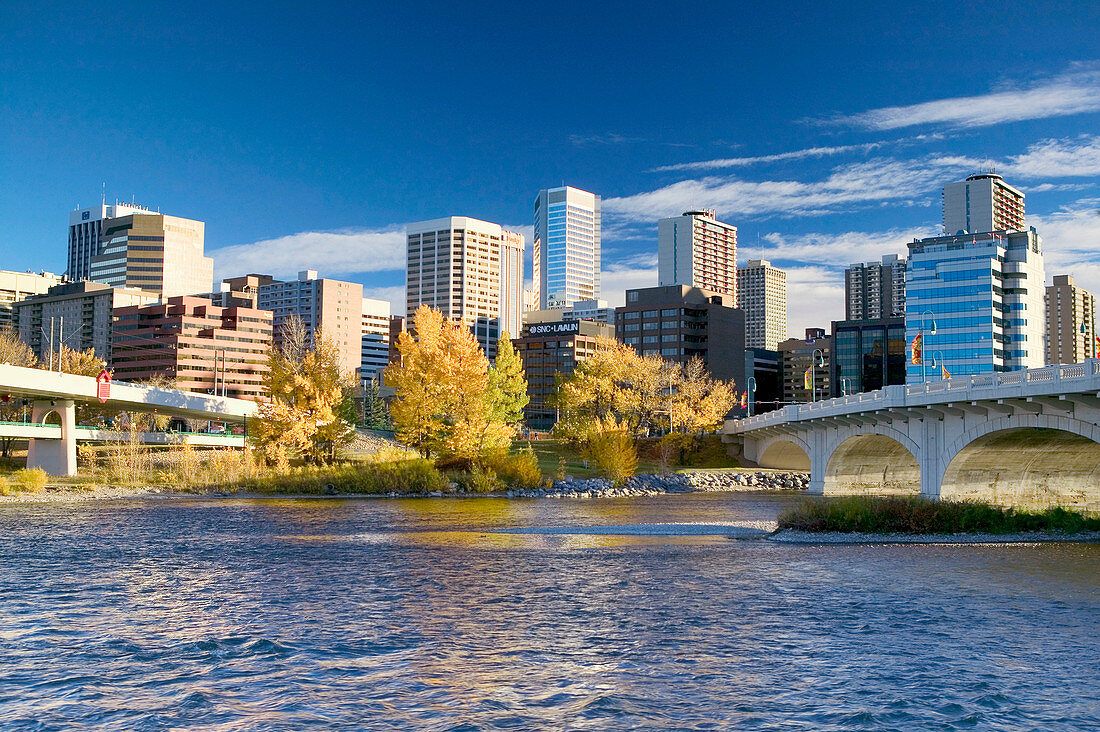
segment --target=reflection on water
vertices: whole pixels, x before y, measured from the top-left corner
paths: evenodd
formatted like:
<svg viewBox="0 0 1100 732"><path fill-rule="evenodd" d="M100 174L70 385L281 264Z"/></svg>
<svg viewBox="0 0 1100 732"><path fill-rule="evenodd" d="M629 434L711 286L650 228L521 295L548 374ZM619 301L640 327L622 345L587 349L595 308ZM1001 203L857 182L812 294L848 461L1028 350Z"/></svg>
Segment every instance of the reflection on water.
<svg viewBox="0 0 1100 732"><path fill-rule="evenodd" d="M1100 616L1100 547L1093 545L952 546L794 546L728 539L729 524L767 521L796 498L753 494L692 495L626 500L186 500L0 507L0 705L4 729L137 728L281 729L326 728L532 729L559 728L953 729L1094 729L1100 726L1096 630Z"/></svg>

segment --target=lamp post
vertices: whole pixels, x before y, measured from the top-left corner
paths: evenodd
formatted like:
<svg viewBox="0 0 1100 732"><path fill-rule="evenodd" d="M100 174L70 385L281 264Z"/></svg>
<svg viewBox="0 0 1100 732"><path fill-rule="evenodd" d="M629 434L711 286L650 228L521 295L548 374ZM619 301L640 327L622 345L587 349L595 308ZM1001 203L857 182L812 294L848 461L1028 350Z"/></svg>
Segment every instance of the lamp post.
<svg viewBox="0 0 1100 732"><path fill-rule="evenodd" d="M823 367L825 366L823 354L824 353L823 349L814 349L812 356L811 367L811 378L813 389L813 402L817 401L816 367L819 366Z"/></svg>
<svg viewBox="0 0 1100 732"><path fill-rule="evenodd" d="M935 335L937 329L934 314L929 310L924 310L921 315L921 324L917 334L921 336L921 349L922 383L927 382L924 353L927 351L927 344L923 337L926 321L926 314L931 321L931 328L928 335Z"/></svg>
<svg viewBox="0 0 1100 732"><path fill-rule="evenodd" d="M942 353L938 351L933 351L931 352L933 370L944 367L942 363L943 359ZM942 369L941 371L941 381L942 379Z"/></svg>
<svg viewBox="0 0 1100 732"><path fill-rule="evenodd" d="M757 386L755 378L750 376L747 380L746 384L748 393L747 400L747 416L752 417L754 398Z"/></svg>
<svg viewBox="0 0 1100 732"><path fill-rule="evenodd" d="M847 377L843 377L841 380L842 392L842 396L846 396L848 395L851 382L851 379Z"/></svg>

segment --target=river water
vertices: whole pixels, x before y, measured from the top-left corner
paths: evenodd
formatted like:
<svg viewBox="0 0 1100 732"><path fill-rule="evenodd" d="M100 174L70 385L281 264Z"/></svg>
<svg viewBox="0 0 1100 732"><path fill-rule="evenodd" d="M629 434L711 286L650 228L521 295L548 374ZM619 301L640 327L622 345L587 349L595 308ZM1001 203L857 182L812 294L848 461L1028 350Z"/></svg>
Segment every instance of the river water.
<svg viewBox="0 0 1100 732"><path fill-rule="evenodd" d="M0 506L0 726L4 729L578 729L926 730L979 729L1096 730L1100 724L1100 545L787 545L726 537L726 522L769 520L794 497L756 494L690 494L627 500L222 500L190 499Z"/></svg>

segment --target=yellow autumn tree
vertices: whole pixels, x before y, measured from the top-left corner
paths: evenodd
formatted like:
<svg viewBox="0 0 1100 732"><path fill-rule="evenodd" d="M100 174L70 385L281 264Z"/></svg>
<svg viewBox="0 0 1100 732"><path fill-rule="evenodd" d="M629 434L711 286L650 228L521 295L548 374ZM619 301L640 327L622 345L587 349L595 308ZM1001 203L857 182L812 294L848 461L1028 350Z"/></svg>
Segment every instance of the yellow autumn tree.
<svg viewBox="0 0 1100 732"><path fill-rule="evenodd" d="M736 405L736 392L731 382L726 382L712 378L700 358L692 358L685 366L679 379L672 400L671 429L685 433L698 435L721 426L727 413Z"/></svg>
<svg viewBox="0 0 1100 732"><path fill-rule="evenodd" d="M554 430L564 437L581 440L593 432L622 430L635 438L648 432L667 410L670 381L673 387L678 379L678 369L654 356L642 356L632 347L610 338L598 338L594 355L578 364L572 375L562 380L557 391L557 404L559 412L559 426Z"/></svg>
<svg viewBox="0 0 1100 732"><path fill-rule="evenodd" d="M499 390L491 387L489 363L472 333L462 323L449 320L437 311L421 305L414 317L415 336L406 331L399 335L397 346L401 361L386 368L385 383L396 390L390 409L398 439L416 448L426 456L434 454L441 458L475 462L489 453L509 446L512 429L505 423L504 412L496 402Z"/></svg>
<svg viewBox="0 0 1100 732"><path fill-rule="evenodd" d="M350 375L343 372L337 345L319 333L312 349L297 335L302 327L292 318L286 329L282 348L274 349L269 357L270 371L265 379L271 395L271 401L260 406L257 420L250 427L250 433L261 454L268 462L281 466L287 465L290 460L299 459L314 463L331 462L336 456L339 448L351 439L355 430L340 414L346 393L353 387Z"/></svg>

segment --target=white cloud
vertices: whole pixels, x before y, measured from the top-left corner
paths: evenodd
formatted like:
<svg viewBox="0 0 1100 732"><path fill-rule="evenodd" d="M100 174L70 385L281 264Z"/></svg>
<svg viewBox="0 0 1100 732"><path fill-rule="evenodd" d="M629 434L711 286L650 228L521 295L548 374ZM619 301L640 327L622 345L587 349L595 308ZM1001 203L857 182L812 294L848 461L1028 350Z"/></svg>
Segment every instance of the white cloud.
<svg viewBox="0 0 1100 732"><path fill-rule="evenodd" d="M614 264L606 266L601 273L601 298L607 300L610 306L617 307L625 305L625 290L632 289L655 287L658 283L658 273L655 262L651 267Z"/></svg>
<svg viewBox="0 0 1100 732"><path fill-rule="evenodd" d="M1020 88L995 90L987 94L937 100L910 105L879 108L825 121L875 130L889 130L924 124L943 124L966 128L980 127L1016 121L1057 117L1100 110L1100 71L1095 64L1073 66L1065 73Z"/></svg>
<svg viewBox="0 0 1100 732"><path fill-rule="evenodd" d="M1048 280L1055 274L1073 274L1077 284L1096 293L1100 293L1100 198L1087 198L1078 201L1054 213L1046 215L1028 215L1028 224L1035 227L1043 239L1044 262Z"/></svg>
<svg viewBox="0 0 1100 732"><path fill-rule="evenodd" d="M787 266L788 314L788 337L801 337L807 327L818 327L830 332L832 320L843 320L845 295L843 274L835 270L813 265Z"/></svg>
<svg viewBox="0 0 1100 732"><path fill-rule="evenodd" d="M762 156L727 158L667 165L655 168L649 172L692 171L746 166L754 164L797 159L815 158L857 151L868 151L879 147L885 143L877 142L852 145L825 147L817 147Z"/></svg>
<svg viewBox="0 0 1100 732"><path fill-rule="evenodd" d="M680 181L654 190L624 197L605 199L604 211L611 215L639 222L651 222L655 219L679 214L683 211L701 207L715 208L724 215L782 214L808 216L827 214L859 204L878 202L899 202L943 184L945 176L952 172L963 172L972 168L958 163L915 160L903 161L884 158L838 166L825 180L807 183L796 181L747 181L731 176L711 176Z"/></svg>
<svg viewBox="0 0 1100 732"><path fill-rule="evenodd" d="M1011 158L1007 166L1009 172L1028 177L1057 177L1100 176L1100 135L1096 136L1083 136L1073 139L1047 139L1031 145L1025 153Z"/></svg>
<svg viewBox="0 0 1100 732"><path fill-rule="evenodd" d="M1047 139L1031 144L1024 153L996 161L960 156L940 156L930 159L932 165L975 169L994 167L998 173L1025 178L1100 176L1100 136L1082 135L1074 138Z"/></svg>
<svg viewBox="0 0 1100 732"><path fill-rule="evenodd" d="M1054 184L1048 182L1032 186L1023 187L1024 194L1031 193L1035 193L1055 191L1079 191L1094 187L1090 184Z"/></svg>
<svg viewBox="0 0 1100 732"><path fill-rule="evenodd" d="M941 235L942 231L939 225L895 229L879 232L810 233L794 235L787 235L773 232L764 235L761 253L764 259L802 262L808 265L827 261L841 270L852 263L881 260L882 255L895 253L903 257L907 255L907 243L913 239Z"/></svg>
<svg viewBox="0 0 1100 732"><path fill-rule="evenodd" d="M282 277L289 277L304 269L315 269L323 276L335 276L356 273L404 270L406 245L404 227L391 227L382 230L351 229L328 232L307 231L248 244L234 245L211 251L218 279L248 273L262 273Z"/></svg>
<svg viewBox="0 0 1100 732"><path fill-rule="evenodd" d="M525 251L531 252L534 235L533 225L502 225L503 229L521 234L524 238L524 245Z"/></svg>
<svg viewBox="0 0 1100 732"><path fill-rule="evenodd" d="M364 285L363 297L387 301L391 304L391 315L404 315L406 310L406 291L404 285L394 286L372 287Z"/></svg>

